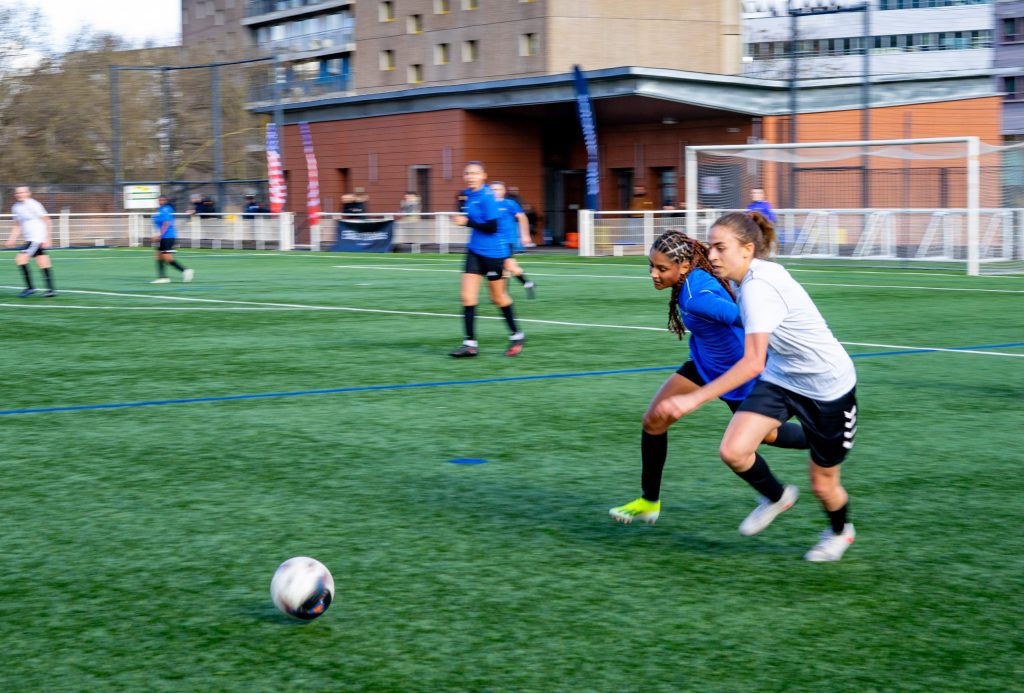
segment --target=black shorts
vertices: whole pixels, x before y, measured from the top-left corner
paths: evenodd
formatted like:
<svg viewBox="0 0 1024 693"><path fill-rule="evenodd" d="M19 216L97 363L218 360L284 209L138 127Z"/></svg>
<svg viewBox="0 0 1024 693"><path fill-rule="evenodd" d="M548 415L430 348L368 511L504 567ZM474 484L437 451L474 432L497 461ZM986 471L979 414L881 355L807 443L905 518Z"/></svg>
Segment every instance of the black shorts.
<svg viewBox="0 0 1024 693"><path fill-rule="evenodd" d="M700 387L704 386L706 382L701 376L695 364L692 360L688 360L675 372L679 375L693 382ZM743 400L732 400L721 398L720 399L729 406L730 410L735 413Z"/></svg>
<svg viewBox="0 0 1024 693"><path fill-rule="evenodd" d="M837 399L829 401L815 400L765 381L759 381L740 407L738 411L749 411L773 418L783 423L795 416L802 426L809 444L811 459L820 467L833 467L840 464L853 446L857 428L856 387Z"/></svg>
<svg viewBox="0 0 1024 693"><path fill-rule="evenodd" d="M176 242L176 238L170 238L162 237L159 241L158 251L162 253L172 253L177 252L173 249Z"/></svg>
<svg viewBox="0 0 1024 693"><path fill-rule="evenodd" d="M497 281L503 278L504 263L506 258L492 258L480 255L468 249L466 255L466 259L464 272L470 274L475 274L484 276L490 281Z"/></svg>
<svg viewBox="0 0 1024 693"><path fill-rule="evenodd" d="M26 254L30 258L42 255L46 255L46 249L42 247L42 242L26 242L18 252Z"/></svg>

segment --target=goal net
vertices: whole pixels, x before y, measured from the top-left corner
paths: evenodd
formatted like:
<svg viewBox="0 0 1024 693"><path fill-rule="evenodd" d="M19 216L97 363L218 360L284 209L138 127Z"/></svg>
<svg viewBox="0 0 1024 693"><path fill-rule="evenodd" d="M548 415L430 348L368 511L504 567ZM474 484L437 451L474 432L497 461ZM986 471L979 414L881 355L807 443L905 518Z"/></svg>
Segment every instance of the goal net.
<svg viewBox="0 0 1024 693"><path fill-rule="evenodd" d="M1024 206L1019 205L1015 168L1008 162L1012 147L987 146L976 137L960 137L825 143L695 146L686 148L686 226L690 234L703 239L716 218L727 212L747 209L754 190L760 190L775 210L780 257L871 261L883 265L965 269L969 274L1024 273Z"/></svg>

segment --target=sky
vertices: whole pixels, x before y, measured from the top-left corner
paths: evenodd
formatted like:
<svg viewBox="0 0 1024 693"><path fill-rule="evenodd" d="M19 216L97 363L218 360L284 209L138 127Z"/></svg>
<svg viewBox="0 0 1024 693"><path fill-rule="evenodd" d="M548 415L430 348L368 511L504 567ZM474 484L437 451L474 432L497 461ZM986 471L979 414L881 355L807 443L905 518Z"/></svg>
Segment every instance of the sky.
<svg viewBox="0 0 1024 693"><path fill-rule="evenodd" d="M71 37L88 24L94 29L116 33L139 45L147 39L153 39L159 45L172 45L180 42L180 0L24 0L18 4L25 7L38 8L48 21L54 48L63 48Z"/></svg>

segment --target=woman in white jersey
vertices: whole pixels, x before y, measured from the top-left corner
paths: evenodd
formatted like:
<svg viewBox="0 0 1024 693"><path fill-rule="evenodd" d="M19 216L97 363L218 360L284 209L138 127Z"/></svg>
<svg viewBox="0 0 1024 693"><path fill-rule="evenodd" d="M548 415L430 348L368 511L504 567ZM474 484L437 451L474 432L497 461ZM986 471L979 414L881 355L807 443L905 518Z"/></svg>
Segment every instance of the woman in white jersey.
<svg viewBox="0 0 1024 693"><path fill-rule="evenodd" d="M35 291L28 265L33 258L45 277L48 289L42 296L49 297L56 296L51 267L51 261L45 250L51 246L51 233L52 223L44 207L32 197L30 189L26 186L20 186L15 189L16 202L12 208L14 223L5 247L13 247L17 242L19 234L24 238L24 244L16 256L15 263L22 271L26 287L19 295L22 299L31 296Z"/></svg>
<svg viewBox="0 0 1024 693"><path fill-rule="evenodd" d="M848 495L840 482L840 465L853 445L856 432L856 374L852 360L831 332L808 294L781 265L767 261L776 239L771 223L758 212L726 214L711 227L709 257L717 274L736 283L745 335L744 356L724 374L694 392L664 400L661 406L677 419L756 376L761 378L733 416L719 447L723 462L761 494L761 502L740 526L740 533L749 536L759 533L797 500L797 486L780 484L756 450L767 434L795 416L803 427L810 449L809 471L812 490L823 506L830 523L817 544L804 556L809 561L839 561L856 535L848 516Z"/></svg>

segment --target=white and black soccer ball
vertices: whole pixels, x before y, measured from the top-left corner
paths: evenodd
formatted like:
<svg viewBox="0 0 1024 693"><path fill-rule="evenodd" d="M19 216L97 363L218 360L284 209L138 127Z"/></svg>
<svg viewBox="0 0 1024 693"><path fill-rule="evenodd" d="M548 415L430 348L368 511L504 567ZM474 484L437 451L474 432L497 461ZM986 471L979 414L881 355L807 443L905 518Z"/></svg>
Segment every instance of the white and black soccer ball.
<svg viewBox="0 0 1024 693"><path fill-rule="evenodd" d="M291 617L302 620L312 620L322 615L329 607L333 601L335 590L333 577L328 569L320 562L310 557L300 556L286 560L277 568L272 579L270 591L274 605L281 611Z"/></svg>

